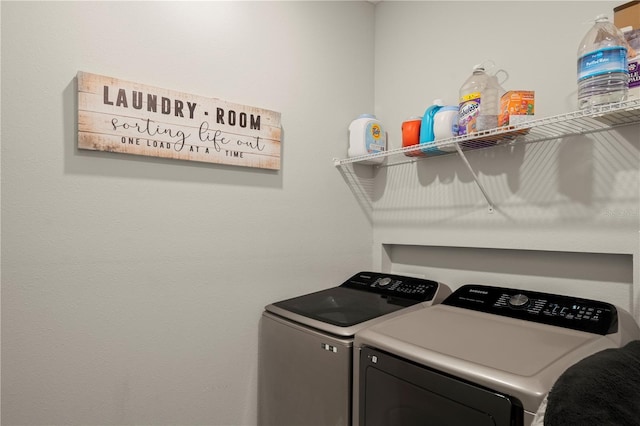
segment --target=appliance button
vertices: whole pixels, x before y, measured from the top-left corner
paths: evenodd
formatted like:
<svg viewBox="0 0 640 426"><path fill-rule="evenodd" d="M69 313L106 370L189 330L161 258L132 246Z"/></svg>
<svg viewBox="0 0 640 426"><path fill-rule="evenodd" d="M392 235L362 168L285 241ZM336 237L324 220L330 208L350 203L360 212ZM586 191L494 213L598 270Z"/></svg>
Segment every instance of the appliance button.
<svg viewBox="0 0 640 426"><path fill-rule="evenodd" d="M525 295L521 294L517 294L515 295L510 297L509 301L509 305L513 307L523 307L527 305L529 301L529 298Z"/></svg>
<svg viewBox="0 0 640 426"><path fill-rule="evenodd" d="M392 279L388 277L386 277L381 279L380 278L378 285L381 287L385 287L389 285L392 281Z"/></svg>

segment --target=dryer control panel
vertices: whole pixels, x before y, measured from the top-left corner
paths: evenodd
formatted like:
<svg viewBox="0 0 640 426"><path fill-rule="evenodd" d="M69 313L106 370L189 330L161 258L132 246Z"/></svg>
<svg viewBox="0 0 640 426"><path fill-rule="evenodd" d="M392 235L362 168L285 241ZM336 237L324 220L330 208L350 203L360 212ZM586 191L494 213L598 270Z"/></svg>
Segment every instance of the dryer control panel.
<svg viewBox="0 0 640 426"><path fill-rule="evenodd" d="M560 295L523 290L470 284L460 287L445 300L442 304L530 321L563 327L603 335L610 334L617 331L618 316L615 306L604 302Z"/></svg>
<svg viewBox="0 0 640 426"><path fill-rule="evenodd" d="M376 293L391 298L407 299L417 301L429 301L433 298L438 288L438 283L434 281L424 279L405 276L372 272L360 272L352 277L340 286L359 290L363 290Z"/></svg>

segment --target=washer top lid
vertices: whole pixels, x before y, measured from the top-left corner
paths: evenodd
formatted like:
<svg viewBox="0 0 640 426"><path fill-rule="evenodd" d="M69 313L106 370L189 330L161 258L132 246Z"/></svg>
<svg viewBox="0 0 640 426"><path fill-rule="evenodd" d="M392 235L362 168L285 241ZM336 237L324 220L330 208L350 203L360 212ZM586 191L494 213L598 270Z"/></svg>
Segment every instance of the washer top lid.
<svg viewBox="0 0 640 426"><path fill-rule="evenodd" d="M366 337L368 332L377 333L377 339L394 341L388 345L408 349L402 354L428 363L443 356L465 362L476 366L483 366L493 371L502 371L519 376L529 377L535 375L589 342L603 338L594 334L529 322L462 309L441 304L425 309L406 314L382 323L362 332Z"/></svg>
<svg viewBox="0 0 640 426"><path fill-rule="evenodd" d="M434 303L437 294L439 300L450 292L447 287L433 281L405 276L372 272L361 272L354 275L338 287L334 287L276 302L266 306L266 310L282 317L338 336L353 336L355 332L371 324L372 321L413 306L419 307Z"/></svg>

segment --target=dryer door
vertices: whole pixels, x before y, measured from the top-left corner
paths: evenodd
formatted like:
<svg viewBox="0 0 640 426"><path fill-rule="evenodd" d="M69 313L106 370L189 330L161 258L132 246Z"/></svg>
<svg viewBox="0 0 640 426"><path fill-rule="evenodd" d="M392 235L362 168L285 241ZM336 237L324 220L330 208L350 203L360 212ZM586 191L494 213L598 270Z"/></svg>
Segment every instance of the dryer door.
<svg viewBox="0 0 640 426"><path fill-rule="evenodd" d="M449 426L471 425L478 426L523 426L523 407L517 399L490 390L458 379L374 349L365 346L360 354L359 422L361 426L422 426L426 425Z"/></svg>

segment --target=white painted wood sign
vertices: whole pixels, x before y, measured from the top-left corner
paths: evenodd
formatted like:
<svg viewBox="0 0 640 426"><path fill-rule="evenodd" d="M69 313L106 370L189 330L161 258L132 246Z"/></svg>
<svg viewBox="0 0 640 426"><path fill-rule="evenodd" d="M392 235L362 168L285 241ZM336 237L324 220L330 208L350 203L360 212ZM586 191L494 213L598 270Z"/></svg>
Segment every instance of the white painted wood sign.
<svg viewBox="0 0 640 426"><path fill-rule="evenodd" d="M203 162L279 170L281 162L281 114L277 112L154 87L84 72L78 72L78 148Z"/></svg>

